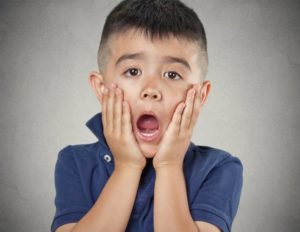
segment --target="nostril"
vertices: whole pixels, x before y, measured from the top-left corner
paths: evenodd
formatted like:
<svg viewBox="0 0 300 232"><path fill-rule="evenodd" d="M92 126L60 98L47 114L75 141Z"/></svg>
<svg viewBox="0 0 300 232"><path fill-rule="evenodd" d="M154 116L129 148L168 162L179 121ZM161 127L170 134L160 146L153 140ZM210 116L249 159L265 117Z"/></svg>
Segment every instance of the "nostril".
<svg viewBox="0 0 300 232"><path fill-rule="evenodd" d="M149 99L147 98L154 100L160 100L161 98L161 96L159 92L155 90L150 89L149 91L145 91L142 93L141 93L140 97L144 99Z"/></svg>

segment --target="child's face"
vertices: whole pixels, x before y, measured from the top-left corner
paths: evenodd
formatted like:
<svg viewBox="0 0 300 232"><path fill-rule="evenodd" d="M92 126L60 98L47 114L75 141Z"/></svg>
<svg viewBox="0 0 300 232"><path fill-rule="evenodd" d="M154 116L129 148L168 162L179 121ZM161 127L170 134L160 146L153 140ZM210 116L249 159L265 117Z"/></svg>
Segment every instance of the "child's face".
<svg viewBox="0 0 300 232"><path fill-rule="evenodd" d="M159 144L171 120L176 107L181 102L185 101L187 90L196 85L201 86L201 72L199 64L198 52L199 50L197 44L176 39L174 36L164 40L156 39L152 41L140 33L131 30L112 37L109 43L110 53L104 72L98 78L103 78L104 86L109 87L112 82L124 91L124 99L129 103L131 110L132 123L134 135L142 151L147 158L153 157L157 150ZM204 93L202 104L203 104L209 89L210 82L206 81L202 83L202 89ZM153 117L144 117L148 114L155 116Z"/></svg>

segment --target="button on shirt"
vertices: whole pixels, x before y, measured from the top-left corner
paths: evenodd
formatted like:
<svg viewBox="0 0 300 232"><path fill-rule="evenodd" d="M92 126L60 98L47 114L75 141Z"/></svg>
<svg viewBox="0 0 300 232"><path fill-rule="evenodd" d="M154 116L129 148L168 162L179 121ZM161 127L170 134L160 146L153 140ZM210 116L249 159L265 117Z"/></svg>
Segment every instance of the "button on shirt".
<svg viewBox="0 0 300 232"><path fill-rule="evenodd" d="M69 145L61 149L58 154L55 169L55 184L56 192L55 201L56 211L51 226L51 232L55 231L58 227L68 223L78 222L92 207L95 203L114 169L114 161L113 156L107 144L103 133L101 113L97 113L90 119L86 122L86 126L91 130L98 139L97 142L89 144ZM191 142L184 159L183 168L186 185L187 196L191 215L194 221L204 221L213 224L218 227L224 232L230 232L232 224L237 212L240 198L243 181L243 167L241 162L238 158L223 150L207 146L197 146ZM155 179L155 171L152 165L152 159L147 159L147 163L143 171L140 181L134 205L126 230L127 232L135 231L150 232L154 231L153 218L154 189Z"/></svg>

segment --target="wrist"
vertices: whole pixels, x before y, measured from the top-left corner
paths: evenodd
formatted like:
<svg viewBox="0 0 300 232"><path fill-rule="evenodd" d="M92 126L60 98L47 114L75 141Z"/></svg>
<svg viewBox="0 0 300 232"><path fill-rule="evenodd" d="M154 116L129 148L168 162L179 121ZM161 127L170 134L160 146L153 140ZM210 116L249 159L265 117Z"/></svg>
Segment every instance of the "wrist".
<svg viewBox="0 0 300 232"><path fill-rule="evenodd" d="M161 166L155 169L155 170L157 181L160 180L160 181L167 180L173 183L176 183L183 175L184 177L184 172L182 166L176 165L171 165L167 166L167 165L165 166Z"/></svg>
<svg viewBox="0 0 300 232"><path fill-rule="evenodd" d="M131 163L115 162L115 170L121 172L129 172L142 173L143 169L144 169L145 165L141 164Z"/></svg>
<svg viewBox="0 0 300 232"><path fill-rule="evenodd" d="M174 162L163 162L165 163L160 163L153 165L156 172L167 172L172 171L170 172L177 171L181 171L183 170L183 166L182 163Z"/></svg>

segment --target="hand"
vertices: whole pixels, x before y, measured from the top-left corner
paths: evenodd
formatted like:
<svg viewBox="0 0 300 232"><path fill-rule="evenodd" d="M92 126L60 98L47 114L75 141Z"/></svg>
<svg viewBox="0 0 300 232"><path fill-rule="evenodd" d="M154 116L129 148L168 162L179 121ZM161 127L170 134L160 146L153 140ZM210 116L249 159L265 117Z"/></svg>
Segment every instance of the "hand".
<svg viewBox="0 0 300 232"><path fill-rule="evenodd" d="M104 134L107 142L111 150L114 157L115 163L116 168L123 167L127 168L131 167L139 169L143 169L146 164L146 159L143 155L138 145L132 132L131 116L129 104L125 101L123 101L123 91L114 84L112 84L110 90L104 87L102 92L103 96L102 103L102 119Z"/></svg>
<svg viewBox="0 0 300 232"><path fill-rule="evenodd" d="M155 169L167 166L177 166L182 167L184 157L190 143L193 129L196 123L200 110L201 96L199 86L196 90L194 87L188 90L186 99L185 103L181 102L177 106L170 123L165 133L159 146L156 154L153 159L153 165Z"/></svg>

